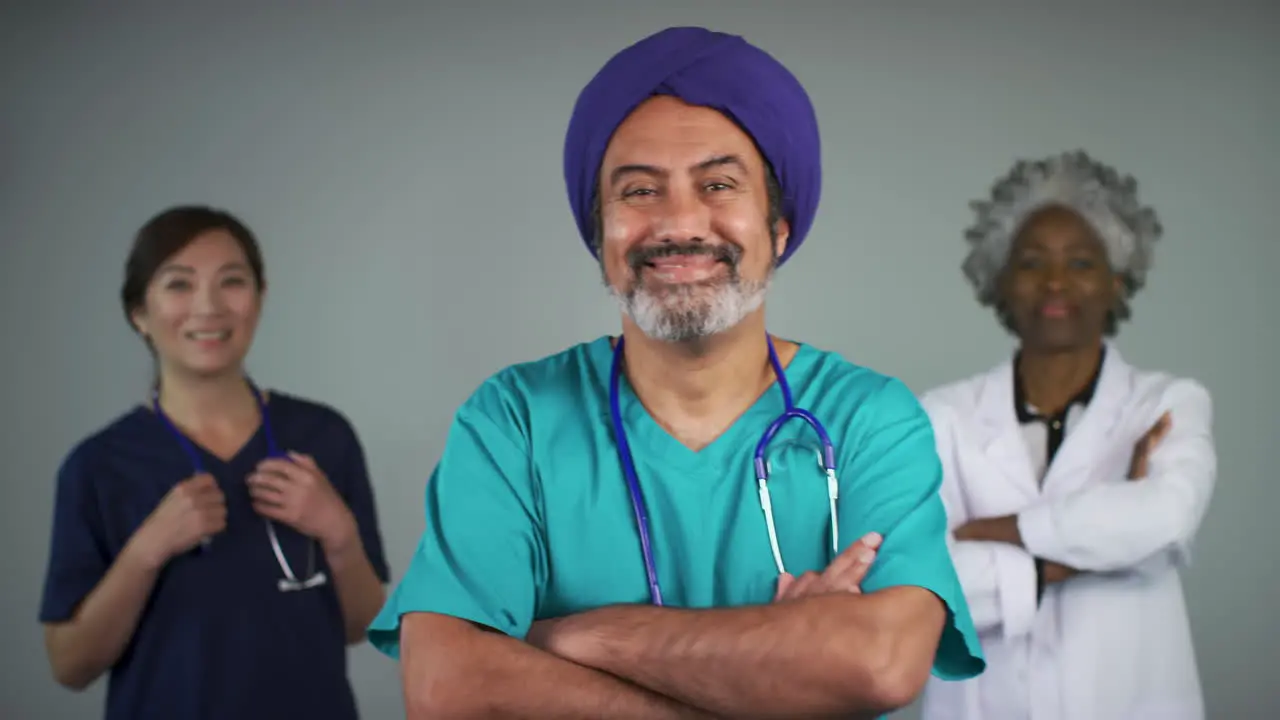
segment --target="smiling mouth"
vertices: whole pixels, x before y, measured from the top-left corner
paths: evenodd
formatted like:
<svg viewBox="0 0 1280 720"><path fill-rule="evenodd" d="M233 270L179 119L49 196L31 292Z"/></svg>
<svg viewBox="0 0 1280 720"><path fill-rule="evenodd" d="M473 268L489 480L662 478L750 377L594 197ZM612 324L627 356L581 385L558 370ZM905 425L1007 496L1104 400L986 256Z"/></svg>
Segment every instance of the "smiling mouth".
<svg viewBox="0 0 1280 720"><path fill-rule="evenodd" d="M687 254L658 257L642 264L647 273L666 283L694 283L711 279L722 274L722 265L728 264L709 254Z"/></svg>
<svg viewBox="0 0 1280 720"><path fill-rule="evenodd" d="M224 342L230 339L231 334L231 330L219 330L217 331L191 331L184 334L184 337L190 340L203 343L210 342Z"/></svg>

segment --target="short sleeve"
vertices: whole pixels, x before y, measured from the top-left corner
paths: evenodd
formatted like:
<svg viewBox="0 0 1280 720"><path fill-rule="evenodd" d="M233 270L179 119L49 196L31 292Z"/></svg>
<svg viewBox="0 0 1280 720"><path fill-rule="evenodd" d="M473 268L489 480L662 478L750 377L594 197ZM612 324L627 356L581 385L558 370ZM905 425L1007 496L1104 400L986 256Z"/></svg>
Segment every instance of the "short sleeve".
<svg viewBox="0 0 1280 720"><path fill-rule="evenodd" d="M460 409L452 424L442 457L427 483L425 495L425 528L408 568L369 630L369 640L379 651L398 659L401 618L407 613L428 612L454 616L522 639L528 632L546 576L545 544L530 459L516 426L500 412L488 412L473 400Z"/></svg>
<svg viewBox="0 0 1280 720"><path fill-rule="evenodd" d="M889 380L879 391L869 397L856 412L851 430L852 450L844 453L842 474L850 479L841 490L839 514L862 532L873 531L882 534L883 542L862 587L866 593L897 586L917 586L933 592L947 606L947 622L935 658L933 673L943 680L960 680L978 676L986 667L980 644L947 544L948 528L946 512L940 493L942 471L929 418L909 389L898 380ZM851 532L841 539L847 544L860 537Z"/></svg>
<svg viewBox="0 0 1280 720"><path fill-rule="evenodd" d="M43 623L56 623L70 620L81 602L97 585L106 574L112 561L106 540L105 523L93 485L93 464L89 446L81 445L71 452L60 466L57 474L49 554L38 620Z"/></svg>
<svg viewBox="0 0 1280 720"><path fill-rule="evenodd" d="M342 475L339 481L343 498L356 521L361 541L367 557L377 577L385 584L389 581L390 573L383 546L374 493L370 479L364 449L354 429L344 418L341 423L341 441L342 445L340 466Z"/></svg>

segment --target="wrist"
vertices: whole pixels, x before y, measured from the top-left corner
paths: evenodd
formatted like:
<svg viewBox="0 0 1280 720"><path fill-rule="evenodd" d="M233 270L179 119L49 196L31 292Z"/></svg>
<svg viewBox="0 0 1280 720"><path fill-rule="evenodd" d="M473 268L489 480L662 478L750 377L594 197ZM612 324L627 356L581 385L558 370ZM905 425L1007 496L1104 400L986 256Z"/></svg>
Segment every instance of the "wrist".
<svg viewBox="0 0 1280 720"><path fill-rule="evenodd" d="M148 572L157 572L165 566L171 558L171 554L152 541L144 531L140 530L131 537L122 550L121 557L134 566L141 570Z"/></svg>
<svg viewBox="0 0 1280 720"><path fill-rule="evenodd" d="M361 549L361 542L358 531L358 527L353 514L344 506L322 536L318 538L324 552L332 565L334 560L346 557Z"/></svg>
<svg viewBox="0 0 1280 720"><path fill-rule="evenodd" d="M585 666L603 670L599 663L602 657L607 657L608 653L604 648L605 639L598 629L597 618L601 610L593 610L556 619L553 630L547 639L547 650L558 657Z"/></svg>

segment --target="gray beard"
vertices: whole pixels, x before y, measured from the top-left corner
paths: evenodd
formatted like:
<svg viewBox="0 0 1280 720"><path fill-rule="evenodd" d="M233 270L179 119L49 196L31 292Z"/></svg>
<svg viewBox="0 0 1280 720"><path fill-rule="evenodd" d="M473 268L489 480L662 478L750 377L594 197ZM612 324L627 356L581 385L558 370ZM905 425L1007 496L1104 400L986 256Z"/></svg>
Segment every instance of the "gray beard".
<svg viewBox="0 0 1280 720"><path fill-rule="evenodd" d="M761 307L770 284L771 275L763 281L751 281L738 278L708 284L665 287L658 293L638 284L624 294L609 286L610 294L615 298L620 308L646 336L656 340L677 343L703 339L731 329L749 315Z"/></svg>

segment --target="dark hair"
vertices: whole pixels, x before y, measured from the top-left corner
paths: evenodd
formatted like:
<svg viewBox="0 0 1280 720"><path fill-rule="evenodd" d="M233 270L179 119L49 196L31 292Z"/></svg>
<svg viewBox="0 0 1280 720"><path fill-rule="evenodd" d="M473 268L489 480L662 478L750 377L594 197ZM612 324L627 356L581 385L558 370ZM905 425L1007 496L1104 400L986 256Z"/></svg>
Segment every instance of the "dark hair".
<svg viewBox="0 0 1280 720"><path fill-rule="evenodd" d="M256 237L244 223L228 212L205 206L184 205L172 207L159 213L146 222L137 233L125 264L124 278L120 294L123 310L130 327L137 331L132 315L144 304L148 286L162 265L198 237L210 231L223 230L230 234L240 246L245 255L259 290L266 288L263 261Z"/></svg>

